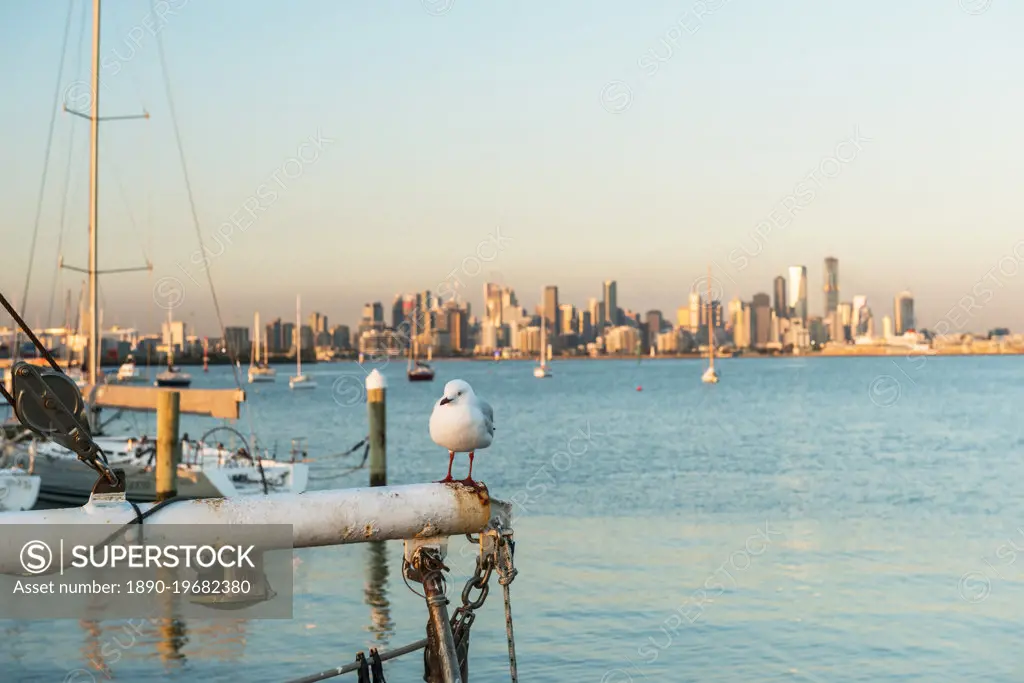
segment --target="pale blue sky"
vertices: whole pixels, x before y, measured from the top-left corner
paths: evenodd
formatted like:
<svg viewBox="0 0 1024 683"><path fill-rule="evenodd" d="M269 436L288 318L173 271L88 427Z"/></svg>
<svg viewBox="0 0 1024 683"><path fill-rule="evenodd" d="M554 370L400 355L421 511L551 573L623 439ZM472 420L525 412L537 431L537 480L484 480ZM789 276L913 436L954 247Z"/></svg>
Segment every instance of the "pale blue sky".
<svg viewBox="0 0 1024 683"><path fill-rule="evenodd" d="M511 242L478 274L461 274L477 311L487 276L511 285L531 308L545 284L559 284L562 300L584 305L606 278L618 279L620 306L672 314L712 259L729 298L770 290L771 279L793 263L809 266L811 313L820 313L823 257L839 257L842 300L866 293L877 317L891 313L893 293L908 287L915 293L920 326L932 327L1024 238L1020 177L1024 4L995 0L981 14L966 13L957 0L707 1L716 10L697 19L695 2L455 2L445 14L434 16L419 2L172 0L177 9L162 28L201 225L207 238L313 135L334 139L284 189L211 265L228 324L247 324L257 306L264 316L292 316L295 294L335 322L355 322L363 302L436 286L499 225ZM163 315L149 294L161 276L185 282L185 303L176 314L212 334L213 308L204 278L197 287L179 269L197 248L162 86L155 38L143 28L134 54L126 39L148 23L149 0L120 0L104 4L102 111L108 115L150 109L152 120L105 124L102 135L102 264L108 268L138 265L145 245L156 271L104 278L105 321L155 327ZM0 3L0 58L8 67L1 116L6 162L0 171L1 236L8 247L0 287L20 298L67 6L65 1ZM69 264L86 264L87 122L60 113L57 126L27 318L44 323L53 279L69 136L75 127L74 169L63 252ZM869 139L787 226L758 241L750 235L806 177L858 131ZM1024 329L1024 277L1014 256L966 327L979 330L1001 323ZM90 32L75 53L82 7L75 10L62 88L87 77ZM601 95L614 80L627 83L632 99L621 113L605 110L625 101L621 85ZM761 252L742 270L729 255L742 248ZM77 290L81 277L65 271L59 284Z"/></svg>

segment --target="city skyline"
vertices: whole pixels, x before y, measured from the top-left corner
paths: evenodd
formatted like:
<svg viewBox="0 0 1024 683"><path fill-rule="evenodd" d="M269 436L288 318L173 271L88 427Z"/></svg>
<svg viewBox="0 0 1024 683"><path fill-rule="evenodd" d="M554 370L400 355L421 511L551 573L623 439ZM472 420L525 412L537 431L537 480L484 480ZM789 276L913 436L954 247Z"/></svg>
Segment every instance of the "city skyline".
<svg viewBox="0 0 1024 683"><path fill-rule="evenodd" d="M820 302L826 310L815 313L811 270L805 265L790 265L767 286L741 294L729 292L712 271L712 297L721 309L735 300L750 304L763 295L768 306L780 317L797 317L805 321L816 318L825 319L829 301L834 297L838 308L849 307L855 317L866 304L876 320L874 331L881 334L882 318L889 318L895 330L934 329L935 325L923 324L919 311L920 304L911 290L905 289L887 296L875 297L859 293L853 295L838 276L838 257L824 257L822 272L826 284L820 289ZM415 293L396 293L393 298L414 296L413 301L406 301L406 316L412 307L422 307L422 296L429 292L433 300L440 305L455 301L470 305L477 320L483 320L488 311L488 287L510 288L517 304L531 311L545 311L545 302L550 302L558 313L549 318L549 334L561 333L566 309L571 308L573 313L588 313L595 328L605 322L613 308L638 314L645 327L647 312L658 312L668 323L676 318L671 312L687 306L704 321L705 311L697 308L695 296L703 302L706 298L707 276L694 278L687 292L681 294L676 303L668 306L622 305L618 296L620 281L608 280L600 282L600 297L588 296L570 301L560 297L560 285L546 285L534 303L517 288L503 283L483 283L484 293L480 304L474 304L468 291L461 287L445 287L442 282L440 290L423 289ZM355 331L360 321L369 317L391 327L397 327L398 310L385 315L385 307L395 302L372 299L360 305L360 314L349 320L317 308L304 315L303 326L309 326L315 333L326 332L339 324ZM261 309L248 313L233 312L226 317L225 328L250 328L253 313L258 313L263 319L291 323L289 312L279 313ZM979 333L998 327L1010 327L1002 323L973 327L969 324L958 329L959 321L977 322L977 318L966 315L963 307L954 307L957 316L940 318L952 332ZM222 332L214 326L207 330L196 327L194 320L180 318L178 314L186 306L174 306L171 311L176 323L184 323L189 334L218 338ZM159 328L123 323L103 317L104 330L113 326L136 329L148 334L165 327L164 315L153 316ZM910 326L901 325L900 297L908 298L912 302L902 318L911 321ZM790 284L795 279L802 282L803 292L794 292ZM777 308L780 294L784 303L782 314ZM830 281L835 288L830 296L828 289ZM828 278L831 267L833 280ZM795 302L801 303L794 311Z"/></svg>

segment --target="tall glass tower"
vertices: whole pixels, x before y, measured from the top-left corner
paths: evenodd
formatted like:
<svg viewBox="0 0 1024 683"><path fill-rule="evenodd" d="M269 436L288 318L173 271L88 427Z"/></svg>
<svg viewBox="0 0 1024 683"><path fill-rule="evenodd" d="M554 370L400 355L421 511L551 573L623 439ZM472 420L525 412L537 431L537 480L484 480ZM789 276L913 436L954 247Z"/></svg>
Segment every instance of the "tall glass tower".
<svg viewBox="0 0 1024 683"><path fill-rule="evenodd" d="M801 320L801 322L806 323L807 315L808 311L807 306L807 270L806 266L790 266L789 271L788 296L788 304L792 317Z"/></svg>
<svg viewBox="0 0 1024 683"><path fill-rule="evenodd" d="M826 318L837 310L839 301L838 266L838 259L831 257L825 259L824 291L825 293L825 316Z"/></svg>

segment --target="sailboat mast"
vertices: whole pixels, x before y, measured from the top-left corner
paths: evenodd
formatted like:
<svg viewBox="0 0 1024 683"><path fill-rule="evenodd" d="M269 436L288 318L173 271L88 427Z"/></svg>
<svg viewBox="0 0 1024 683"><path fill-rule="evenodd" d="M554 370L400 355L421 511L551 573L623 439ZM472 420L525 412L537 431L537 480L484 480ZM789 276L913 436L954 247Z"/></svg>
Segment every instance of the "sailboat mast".
<svg viewBox="0 0 1024 683"><path fill-rule="evenodd" d="M710 368L713 369L714 361L714 324L713 315L714 311L712 303L711 282L711 269L709 265L708 270L707 287L708 309L709 343Z"/></svg>
<svg viewBox="0 0 1024 683"><path fill-rule="evenodd" d="M413 311L412 322L412 335L410 341L408 357L407 371L411 371L413 367L413 360L415 353L416 337L418 333L418 324L417 320L419 313L419 309L418 307Z"/></svg>
<svg viewBox="0 0 1024 683"><path fill-rule="evenodd" d="M542 317L541 341L540 346L540 363L541 367L546 367L547 353L546 330L546 315Z"/></svg>
<svg viewBox="0 0 1024 683"><path fill-rule="evenodd" d="M91 87L90 130L90 166L89 267L90 327L88 371L88 384L94 386L98 385L100 350L100 338L98 300L98 241L97 237L98 199L98 141L100 89L99 85L100 63L100 0L93 0L93 45Z"/></svg>
<svg viewBox="0 0 1024 683"><path fill-rule="evenodd" d="M258 364L260 348L259 312L254 313L254 338L251 350L250 367L252 367Z"/></svg>
<svg viewBox="0 0 1024 683"><path fill-rule="evenodd" d="M296 304L296 323L295 327L297 356L297 369L296 376L301 378L301 351L302 347L301 340L302 332L300 306L300 295L297 295Z"/></svg>

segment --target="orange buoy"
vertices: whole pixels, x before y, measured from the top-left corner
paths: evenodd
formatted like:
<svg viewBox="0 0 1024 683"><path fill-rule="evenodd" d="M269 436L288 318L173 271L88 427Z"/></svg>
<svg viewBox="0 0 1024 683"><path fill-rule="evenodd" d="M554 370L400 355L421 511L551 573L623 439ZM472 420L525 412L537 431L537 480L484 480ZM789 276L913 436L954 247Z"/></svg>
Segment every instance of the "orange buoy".
<svg viewBox="0 0 1024 683"><path fill-rule="evenodd" d="M636 388L636 391L642 391L642 387L638 385Z"/></svg>

